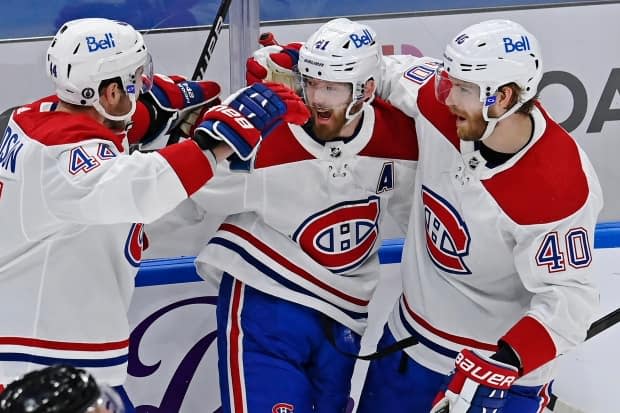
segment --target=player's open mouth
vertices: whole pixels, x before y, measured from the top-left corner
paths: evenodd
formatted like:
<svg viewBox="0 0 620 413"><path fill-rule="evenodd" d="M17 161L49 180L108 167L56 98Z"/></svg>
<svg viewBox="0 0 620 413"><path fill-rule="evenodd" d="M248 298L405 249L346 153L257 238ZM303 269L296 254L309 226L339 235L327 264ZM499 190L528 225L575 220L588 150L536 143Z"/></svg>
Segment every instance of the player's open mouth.
<svg viewBox="0 0 620 413"><path fill-rule="evenodd" d="M317 118L321 119L322 120L329 120L331 117L331 111L327 110L316 110Z"/></svg>

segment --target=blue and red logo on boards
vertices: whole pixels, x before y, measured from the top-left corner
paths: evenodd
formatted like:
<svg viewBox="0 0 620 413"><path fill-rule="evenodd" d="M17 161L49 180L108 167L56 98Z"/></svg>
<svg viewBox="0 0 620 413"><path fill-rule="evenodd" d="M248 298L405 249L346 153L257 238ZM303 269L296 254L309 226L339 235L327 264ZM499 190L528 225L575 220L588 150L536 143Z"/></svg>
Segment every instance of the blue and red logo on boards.
<svg viewBox="0 0 620 413"><path fill-rule="evenodd" d="M98 40L95 36L86 36L86 42L89 52L94 52L100 50L115 48L116 46L112 33L106 33L103 38Z"/></svg>
<svg viewBox="0 0 620 413"><path fill-rule="evenodd" d="M293 413L294 411L294 405L287 403L278 403L272 407L272 413Z"/></svg>
<svg viewBox="0 0 620 413"><path fill-rule="evenodd" d="M201 306L200 313L213 311L209 307L216 308L217 296L197 296L176 301L162 307L145 317L131 332L128 359L128 374L135 378L147 378L166 371L165 361L177 360L169 354L163 354L158 361L148 360L142 361L140 347L149 347L148 339L156 340L162 332L152 333L158 330L158 322L165 322L166 318L178 310L186 312L188 307ZM190 348L186 349L186 353L178 362L178 366L174 369L162 396L159 406L155 406L147 404L141 405L135 403L136 413L169 412L177 412L182 411L182 406L195 375L207 352L216 341L217 331L209 328L196 333L198 337L197 341ZM175 353L182 353L182 349L175 348ZM160 343L152 348L159 349ZM202 324L196 328L205 328ZM204 309L205 304L208 308Z"/></svg>

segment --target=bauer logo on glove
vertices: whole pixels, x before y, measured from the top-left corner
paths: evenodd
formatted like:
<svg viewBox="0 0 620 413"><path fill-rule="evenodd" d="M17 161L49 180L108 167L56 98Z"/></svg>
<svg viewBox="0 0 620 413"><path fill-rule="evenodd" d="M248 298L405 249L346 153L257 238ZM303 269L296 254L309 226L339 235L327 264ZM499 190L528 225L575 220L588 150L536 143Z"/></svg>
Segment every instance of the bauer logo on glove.
<svg viewBox="0 0 620 413"><path fill-rule="evenodd" d="M455 369L450 377L446 387L436 396L431 413L485 413L489 412L501 413L506 403L510 389L515 380L519 377L518 368L514 366L481 355L472 350L464 349L457 356L455 362Z"/></svg>

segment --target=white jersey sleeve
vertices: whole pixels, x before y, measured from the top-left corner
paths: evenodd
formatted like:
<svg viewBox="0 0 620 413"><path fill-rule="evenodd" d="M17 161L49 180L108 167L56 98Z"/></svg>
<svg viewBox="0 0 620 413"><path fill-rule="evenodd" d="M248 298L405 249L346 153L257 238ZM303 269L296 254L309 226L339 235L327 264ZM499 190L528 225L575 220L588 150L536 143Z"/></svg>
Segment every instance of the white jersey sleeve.
<svg viewBox="0 0 620 413"><path fill-rule="evenodd" d="M379 96L390 103L408 116L414 118L419 115L418 100L418 92L420 87L433 78L436 69L440 62L432 57L417 57L406 55L383 56L383 69L377 92Z"/></svg>
<svg viewBox="0 0 620 413"><path fill-rule="evenodd" d="M251 210L259 205L260 188L259 181L248 171L238 171L232 170L228 162L222 162L217 166L214 178L205 186L192 195L191 199L201 208L211 214L226 215L234 214Z"/></svg>
<svg viewBox="0 0 620 413"><path fill-rule="evenodd" d="M43 170L42 181L44 198L52 214L65 221L88 224L105 224L121 222L151 222L172 209L189 195L180 183L178 175L163 156L155 152L147 154L136 152L129 156L119 155L112 146L100 141L92 140L75 147L59 147L46 151L43 157Z"/></svg>
<svg viewBox="0 0 620 413"><path fill-rule="evenodd" d="M603 201L601 189L593 169L580 148L582 162L587 164L584 169L589 187L587 198L581 208L569 216L548 224L512 227L516 243L514 250L514 264L523 285L532 295L526 314L501 338L520 353L526 372L572 349L585 339L586 333L599 302L599 295L593 270L594 230ZM532 337L539 337L535 346L532 342Z"/></svg>

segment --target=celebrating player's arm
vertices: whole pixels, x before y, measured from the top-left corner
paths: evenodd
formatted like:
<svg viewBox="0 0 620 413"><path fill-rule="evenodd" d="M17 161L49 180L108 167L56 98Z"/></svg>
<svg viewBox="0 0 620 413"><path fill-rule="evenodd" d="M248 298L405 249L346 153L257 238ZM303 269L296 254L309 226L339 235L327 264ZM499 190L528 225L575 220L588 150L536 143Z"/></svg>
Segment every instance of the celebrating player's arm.
<svg viewBox="0 0 620 413"><path fill-rule="evenodd" d="M217 159L222 160L234 153L242 160L250 158L267 130L288 113L285 101L292 98L300 100L291 92L281 89L283 99L271 89L262 84L243 90L240 94L248 98L244 100L245 108L234 99L228 104L216 105L206 111L192 133L192 139L170 145L151 153L134 152L130 157L119 156L123 152L122 144L114 135L109 133L98 139L90 139L87 134L78 146L58 146L44 158L46 169L55 172L44 175L44 188L55 188L47 193L46 200L53 214L62 219L78 222L102 222L111 223L127 219L143 222L150 222L170 210L182 200L194 193L213 176ZM135 208L114 208L118 199L132 200ZM160 186L164 183L168 186L168 191L161 191ZM253 103L252 110L246 108Z"/></svg>
<svg viewBox="0 0 620 413"><path fill-rule="evenodd" d="M278 43L272 33L261 33L259 42L262 47L256 50L246 61L246 81L248 85L265 82L274 82L281 83L300 93L300 88L299 77L297 71L297 65L299 58L299 50L303 44L302 42L294 42L283 45Z"/></svg>
<svg viewBox="0 0 620 413"><path fill-rule="evenodd" d="M251 156L266 130L256 129L267 126L248 119L234 108L225 104L212 107L202 115L199 130L193 139L170 145L152 153L138 153L127 157L127 142L123 131L136 111L140 90L145 96L139 107L148 111L148 129L144 129L145 122L138 117L134 134L143 133L157 141L176 127L175 121L185 119L184 115L198 108L208 106L218 99L219 87L211 82L190 82L179 78L153 77L150 56L141 42L133 43L134 30L120 30L116 48L127 47L127 51L104 57L109 63L98 65L70 53L73 49L89 53L86 46L78 48L84 40L80 25L75 25L59 34L48 50L49 74L56 87L56 93L60 101L56 104L38 102L17 110L8 125L15 132L22 131L32 139L21 138L19 133L14 137L28 147L42 142L41 161L42 190L35 196L47 205L52 218L81 223L150 222L168 211L203 185L213 176L216 163L234 153L244 160ZM254 91L254 97L263 110L263 117L270 116L274 122L285 114L286 106L277 94L264 87ZM124 68L118 77L107 80L107 65ZM45 129L37 128L38 117L49 118ZM76 119L73 114L82 114L85 120L78 125L66 119ZM108 23L99 23L103 31ZM90 32L96 34L97 25ZM99 119L101 123L86 120Z"/></svg>

